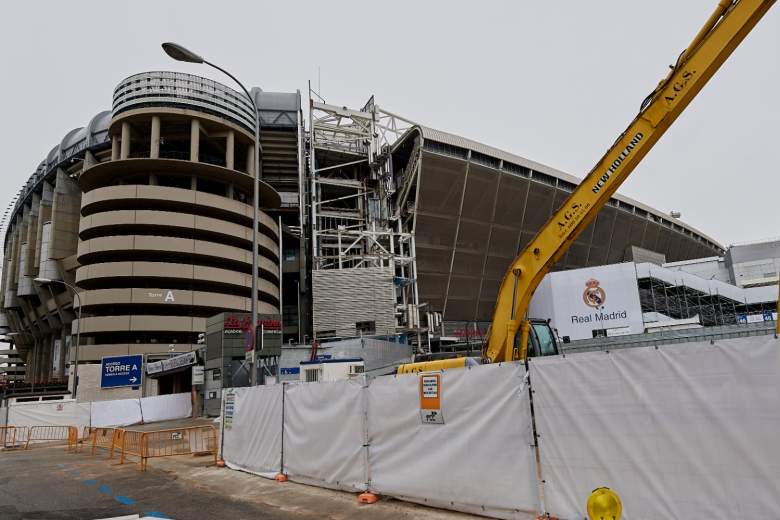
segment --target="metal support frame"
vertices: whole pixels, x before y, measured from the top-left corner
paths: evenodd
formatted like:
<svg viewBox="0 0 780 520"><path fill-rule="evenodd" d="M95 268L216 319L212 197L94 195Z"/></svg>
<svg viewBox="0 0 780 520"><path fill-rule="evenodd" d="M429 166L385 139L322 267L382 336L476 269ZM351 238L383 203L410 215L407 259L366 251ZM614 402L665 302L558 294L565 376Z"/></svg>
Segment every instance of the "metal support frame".
<svg viewBox="0 0 780 520"><path fill-rule="evenodd" d="M378 267L391 270L396 284L396 332L416 334L418 346L422 344L414 239L414 218L409 218L405 206L417 183L421 153L421 142L417 142L404 175L393 170L391 147L417 123L380 108L371 97L361 109L355 109L329 104L309 85L309 138L307 171L310 200L301 205L309 213L304 217L311 240L312 270L347 269Z"/></svg>

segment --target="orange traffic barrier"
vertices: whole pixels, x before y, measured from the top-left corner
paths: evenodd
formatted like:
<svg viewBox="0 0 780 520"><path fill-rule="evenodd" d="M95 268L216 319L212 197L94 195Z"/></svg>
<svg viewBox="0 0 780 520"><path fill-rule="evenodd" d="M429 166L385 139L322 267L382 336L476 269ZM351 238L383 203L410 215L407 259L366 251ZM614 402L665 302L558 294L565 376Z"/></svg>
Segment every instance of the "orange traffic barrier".
<svg viewBox="0 0 780 520"><path fill-rule="evenodd" d="M108 454L108 458L113 458L115 449L121 449L122 430L117 428L98 428L92 427L85 442L86 443L91 446L91 454L95 455L97 448L105 449Z"/></svg>
<svg viewBox="0 0 780 520"><path fill-rule="evenodd" d="M77 432L75 446L75 451L80 452L81 447L89 442L91 438L91 427L85 425L79 433L78 427L76 431Z"/></svg>
<svg viewBox="0 0 780 520"><path fill-rule="evenodd" d="M0 448L12 448L16 447L22 443L25 435L25 427L7 426L0 426Z"/></svg>
<svg viewBox="0 0 780 520"><path fill-rule="evenodd" d="M207 454L212 456L216 466L218 454L217 431L212 425L201 426L144 432L142 442L142 469L146 470L146 462L149 458L185 455L203 455Z"/></svg>
<svg viewBox="0 0 780 520"><path fill-rule="evenodd" d="M50 442L57 441L66 441L68 445L67 451L74 451L78 448L79 437L78 428L74 426L31 426L29 428L24 450L28 449L32 441Z"/></svg>
<svg viewBox="0 0 780 520"><path fill-rule="evenodd" d="M133 456L138 457L142 469L145 469L145 463L142 450L142 440L145 432L133 430L119 430L120 432L117 443L120 447L120 464L124 463L128 456Z"/></svg>
<svg viewBox="0 0 780 520"><path fill-rule="evenodd" d="M138 457L142 470L146 471L148 459L152 458L185 455L208 455L213 456L214 464L218 464L218 453L217 430L211 425L152 431L143 431L116 429L111 445L120 450L120 465L131 457ZM103 435L103 440L98 440L98 432L93 432L93 442L96 446L100 443L104 446L108 445L108 431Z"/></svg>

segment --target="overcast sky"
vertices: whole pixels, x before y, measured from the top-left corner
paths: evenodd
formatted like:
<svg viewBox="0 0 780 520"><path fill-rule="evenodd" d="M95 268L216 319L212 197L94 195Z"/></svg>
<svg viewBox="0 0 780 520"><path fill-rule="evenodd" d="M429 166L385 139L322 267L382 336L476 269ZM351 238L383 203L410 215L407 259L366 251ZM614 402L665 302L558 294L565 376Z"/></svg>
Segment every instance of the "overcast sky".
<svg viewBox="0 0 780 520"><path fill-rule="evenodd" d="M173 62L159 50L161 41L178 41L226 68L247 83L270 91L306 91L309 78L316 86L320 69L322 94L329 103L358 107L373 93L380 106L424 124L489 144L582 177L633 118L643 98L652 90L716 5L716 0L584 1L352 1L159 1L110 2L104 1L5 2L0 17L0 115L0 149L3 159L0 202L3 208L47 153L72 128L84 126L95 113L110 108L113 87L125 76L148 70L179 70L230 82L207 68ZM769 12L623 186L620 192L663 211L681 210L683 220L725 244L780 236L778 150L780 146L780 7Z"/></svg>

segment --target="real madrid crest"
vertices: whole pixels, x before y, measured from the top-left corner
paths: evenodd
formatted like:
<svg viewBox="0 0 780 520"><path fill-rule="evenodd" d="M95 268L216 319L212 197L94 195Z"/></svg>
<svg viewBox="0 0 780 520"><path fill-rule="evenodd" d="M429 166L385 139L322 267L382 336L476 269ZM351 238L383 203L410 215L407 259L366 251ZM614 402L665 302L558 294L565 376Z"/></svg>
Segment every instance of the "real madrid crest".
<svg viewBox="0 0 780 520"><path fill-rule="evenodd" d="M595 279L589 279L586 283L586 288L583 294L583 300L586 305L593 308L599 308L604 306L606 299L606 294L603 288L599 286L600 282Z"/></svg>

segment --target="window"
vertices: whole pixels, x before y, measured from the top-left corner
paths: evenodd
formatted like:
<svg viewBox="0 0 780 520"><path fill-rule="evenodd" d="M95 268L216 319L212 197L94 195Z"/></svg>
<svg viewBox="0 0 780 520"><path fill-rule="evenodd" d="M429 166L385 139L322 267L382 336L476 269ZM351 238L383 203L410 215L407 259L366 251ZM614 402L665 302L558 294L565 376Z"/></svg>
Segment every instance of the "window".
<svg viewBox="0 0 780 520"><path fill-rule="evenodd" d="M226 194L227 188L225 184L217 181L213 181L202 177L197 178L197 190L199 191L208 193L224 197Z"/></svg>
<svg viewBox="0 0 780 520"><path fill-rule="evenodd" d="M158 175L158 183L160 186L171 187L186 189L190 189L192 182L190 176Z"/></svg>
<svg viewBox="0 0 780 520"><path fill-rule="evenodd" d="M534 329L539 345L540 356L554 355L558 354L551 328L546 324L541 324L539 325L534 325Z"/></svg>
<svg viewBox="0 0 780 520"><path fill-rule="evenodd" d="M320 369L318 368L310 368L305 370L305 382L318 382L319 380L319 375Z"/></svg>
<svg viewBox="0 0 780 520"><path fill-rule="evenodd" d="M376 334L376 328L375 321L363 321L361 322L356 322L356 332L359 334Z"/></svg>

